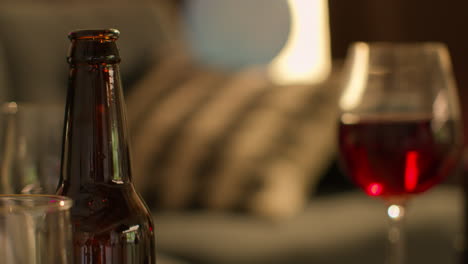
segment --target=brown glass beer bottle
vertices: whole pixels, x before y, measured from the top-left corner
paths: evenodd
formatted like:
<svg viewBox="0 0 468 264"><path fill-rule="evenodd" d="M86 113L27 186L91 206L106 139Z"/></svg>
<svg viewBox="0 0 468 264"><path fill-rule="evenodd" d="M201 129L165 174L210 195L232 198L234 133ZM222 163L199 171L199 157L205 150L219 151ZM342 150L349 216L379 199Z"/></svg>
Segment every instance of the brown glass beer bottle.
<svg viewBox="0 0 468 264"><path fill-rule="evenodd" d="M68 62L70 66L63 144L61 176L58 188L58 194L70 197L75 201L71 211L71 215L74 232L74 264L155 264L155 245L152 218L147 207L135 190L132 182L125 109L119 70L120 59L116 43L120 31L113 29L104 30L81 30L70 33L71 46L69 51Z"/></svg>

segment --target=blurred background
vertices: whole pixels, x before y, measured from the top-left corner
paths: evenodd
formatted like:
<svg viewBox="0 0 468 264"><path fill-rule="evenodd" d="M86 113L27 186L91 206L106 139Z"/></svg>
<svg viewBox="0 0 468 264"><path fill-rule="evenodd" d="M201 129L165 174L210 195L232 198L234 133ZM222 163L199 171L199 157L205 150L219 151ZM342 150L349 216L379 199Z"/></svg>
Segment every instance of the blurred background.
<svg viewBox="0 0 468 264"><path fill-rule="evenodd" d="M468 38L463 31L468 25L465 12L468 8L467 1L403 0L384 1L362 0L349 1L327 0L125 0L80 1L34 0L0 0L0 98L1 102L16 101L18 105L34 103L47 107L53 105L62 111L66 97L68 32L76 29L113 27L122 31L118 43L122 58L121 68L132 142L134 181L154 213L157 227L158 253L163 263L381 263L385 252L386 223L383 203L364 196L342 173L336 160L336 124L341 87L340 72L349 45L354 41L442 42L449 46L465 124L468 120ZM459 186L464 171L462 166L442 185L412 202L407 224L409 259L418 263L457 263L462 246L462 219L463 205ZM60 156L60 147L55 147L56 157Z"/></svg>

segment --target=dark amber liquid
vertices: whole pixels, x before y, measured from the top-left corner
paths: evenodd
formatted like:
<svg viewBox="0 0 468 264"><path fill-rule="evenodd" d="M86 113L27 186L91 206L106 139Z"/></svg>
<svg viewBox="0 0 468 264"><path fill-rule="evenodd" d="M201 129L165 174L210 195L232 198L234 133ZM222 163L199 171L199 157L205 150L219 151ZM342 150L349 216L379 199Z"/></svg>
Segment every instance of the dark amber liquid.
<svg viewBox="0 0 468 264"><path fill-rule="evenodd" d="M147 212L144 206L138 202L139 198L131 185L120 185L116 186L108 185L99 185L93 186L89 193L68 193L67 195L74 199L75 204L72 210L72 215L74 231L74 247L75 263L83 264L100 263L112 264L129 263L155 263L154 241L153 228L151 217Z"/></svg>
<svg viewBox="0 0 468 264"><path fill-rule="evenodd" d="M429 117L390 116L381 118L369 117L359 118L358 122L341 123L339 127L339 144L341 157L344 167L354 182L359 185L368 195L386 197L404 196L423 192L439 182L452 171L455 165L459 154L459 149L456 143L456 134L452 121L447 121L441 124L434 124Z"/></svg>
<svg viewBox="0 0 468 264"><path fill-rule="evenodd" d="M74 264L152 264L156 263L155 254L154 229L151 215L145 204L135 190L132 183L128 141L126 133L125 112L118 65L120 59L114 42L116 38L96 39L87 37L72 41L69 62L71 63L65 121L62 164L62 175L59 186L58 194L70 197L75 201L71 211L71 216L74 234Z"/></svg>

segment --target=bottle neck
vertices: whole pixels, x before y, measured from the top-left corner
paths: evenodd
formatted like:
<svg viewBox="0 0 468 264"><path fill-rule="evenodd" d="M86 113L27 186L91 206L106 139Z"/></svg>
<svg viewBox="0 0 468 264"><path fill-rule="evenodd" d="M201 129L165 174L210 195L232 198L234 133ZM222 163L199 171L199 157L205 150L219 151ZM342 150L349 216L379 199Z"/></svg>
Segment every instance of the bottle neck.
<svg viewBox="0 0 468 264"><path fill-rule="evenodd" d="M118 63L94 63L78 62L71 63L65 121L62 161L61 185L79 186L97 183L116 184L122 184L131 182L131 174L124 105Z"/></svg>

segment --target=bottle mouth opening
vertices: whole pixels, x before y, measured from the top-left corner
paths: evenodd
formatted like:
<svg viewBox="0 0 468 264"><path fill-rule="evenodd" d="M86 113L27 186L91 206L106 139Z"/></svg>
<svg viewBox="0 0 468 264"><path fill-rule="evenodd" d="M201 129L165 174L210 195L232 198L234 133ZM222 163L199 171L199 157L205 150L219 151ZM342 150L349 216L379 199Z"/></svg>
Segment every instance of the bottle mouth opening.
<svg viewBox="0 0 468 264"><path fill-rule="evenodd" d="M120 34L119 30L110 28L112 29L97 29L77 30L73 31L68 34L68 38L71 40L87 40L85 39L92 40L114 40L118 39Z"/></svg>

